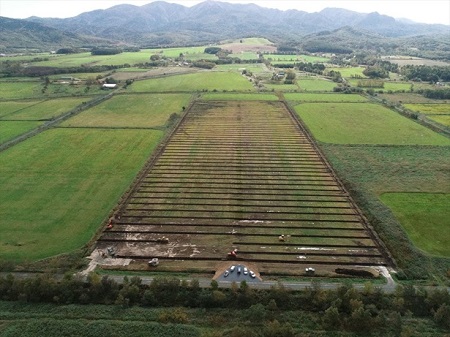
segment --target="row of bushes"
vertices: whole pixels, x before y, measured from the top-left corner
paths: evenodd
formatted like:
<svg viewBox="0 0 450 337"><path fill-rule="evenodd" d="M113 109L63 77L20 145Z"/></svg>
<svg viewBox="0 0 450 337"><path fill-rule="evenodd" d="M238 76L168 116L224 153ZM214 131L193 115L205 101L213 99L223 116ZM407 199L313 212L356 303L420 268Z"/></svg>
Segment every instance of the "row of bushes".
<svg viewBox="0 0 450 337"><path fill-rule="evenodd" d="M379 289L368 283L362 291L358 291L350 285L344 284L333 290L323 290L317 282L304 291L292 292L279 285L268 290L251 289L244 280L240 285L233 283L230 289L219 289L217 282L212 281L210 288L201 289L197 280L189 282L171 278L154 278L150 285L144 285L139 277L125 278L121 285L107 276L101 277L92 273L86 281L71 275L59 280L47 275L23 279L17 279L10 275L0 278L0 299L9 301L38 302L49 302L63 304L75 303L82 304L114 304L126 307L137 305L149 307L172 307L179 306L197 308L219 308L242 309L253 307L255 311L278 310L285 311L298 310L310 312L322 313L328 329L341 329L350 330L382 328L383 324L393 315L405 315L434 318L437 323L444 328L450 328L450 295L446 289L429 291L411 286L399 287L393 295L386 295Z"/></svg>

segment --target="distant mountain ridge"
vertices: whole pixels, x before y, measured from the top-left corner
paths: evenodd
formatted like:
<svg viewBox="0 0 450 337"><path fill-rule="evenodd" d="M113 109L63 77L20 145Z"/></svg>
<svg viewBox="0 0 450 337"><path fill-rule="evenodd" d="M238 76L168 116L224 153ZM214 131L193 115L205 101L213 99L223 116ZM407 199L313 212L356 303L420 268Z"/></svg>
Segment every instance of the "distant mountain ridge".
<svg viewBox="0 0 450 337"><path fill-rule="evenodd" d="M31 17L25 20L80 37L93 36L114 41L118 43L133 44L141 46L213 43L224 39L254 36L263 36L275 41L280 41L288 39L294 40L306 35L326 31L331 31L346 27L378 34L384 37L406 37L418 35L450 34L450 26L410 23L377 13L365 14L338 8L327 8L317 13L311 13L295 10L284 11L266 8L253 4L236 4L209 0L190 7L159 1L140 6L128 5L118 5L108 9L86 12L74 17L65 19Z"/></svg>
<svg viewBox="0 0 450 337"><path fill-rule="evenodd" d="M91 46L101 44L113 43L105 39L93 36L82 36L69 31L60 30L40 23L23 20L0 17L0 48L2 52L11 49L16 49L25 48L30 51L35 50L42 50L44 46L48 50L55 50L64 46Z"/></svg>
<svg viewBox="0 0 450 337"><path fill-rule="evenodd" d="M327 8L317 13L308 13L303 11L293 10L284 11L266 8L253 4L234 4L216 1L206 1L191 7L159 1L141 6L127 5L119 5L103 10L98 10L87 12L71 18L63 19L29 18L28 20L43 24L66 31L109 38L116 36L121 37L121 32L128 36L131 31L140 35L190 30L206 33L212 33L222 38L231 37L229 33L239 31L244 35L248 32L259 31L267 31L269 27L277 32L283 31L295 34L307 34L327 30L337 29L346 26L363 29L391 37L406 36L421 34L450 33L450 26L407 23L385 15L381 15L376 12L364 14L344 9L334 8Z"/></svg>

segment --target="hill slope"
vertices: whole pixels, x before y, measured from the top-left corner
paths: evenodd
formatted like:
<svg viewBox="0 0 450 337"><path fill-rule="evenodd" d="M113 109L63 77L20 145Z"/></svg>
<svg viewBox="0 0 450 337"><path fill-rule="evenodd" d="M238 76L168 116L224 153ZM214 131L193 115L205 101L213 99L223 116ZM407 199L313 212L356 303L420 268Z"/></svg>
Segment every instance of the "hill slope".
<svg viewBox="0 0 450 337"><path fill-rule="evenodd" d="M25 20L12 19L3 17L0 17L0 25L1 29L0 40L0 51L4 52L15 51L22 49L42 51L43 50L55 50L63 46L89 46L101 44L111 43L102 38L81 36L72 32L50 27L42 24Z"/></svg>
<svg viewBox="0 0 450 337"><path fill-rule="evenodd" d="M119 5L103 10L96 10L65 19L32 17L26 20L40 25L23 24L29 31L16 31L25 37L12 40L3 36L5 46L14 41L23 41L22 46L35 41L46 43L45 35L50 36L51 42L67 43L85 39L79 36L94 36L99 38L113 40L117 42L145 46L191 44L210 43L225 39L255 36L263 36L274 41L292 40L296 41L308 34L337 30L343 27L349 27L355 30L361 30L384 37L408 37L421 34L426 35L450 34L450 26L418 24L395 19L378 13L365 14L338 8L328 8L316 13L293 10L284 11L265 8L252 4L236 4L214 1L206 1L190 7L158 1L141 6ZM32 34L32 37L26 38L27 34ZM59 31L51 30L49 26ZM33 35L38 33L35 40ZM42 34L37 32L42 29Z"/></svg>

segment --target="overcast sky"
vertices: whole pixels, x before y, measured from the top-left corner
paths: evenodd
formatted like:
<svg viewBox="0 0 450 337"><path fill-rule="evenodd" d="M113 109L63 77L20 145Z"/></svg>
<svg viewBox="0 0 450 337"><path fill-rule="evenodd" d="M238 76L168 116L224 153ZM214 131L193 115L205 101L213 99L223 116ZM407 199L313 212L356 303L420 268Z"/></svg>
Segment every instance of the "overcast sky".
<svg viewBox="0 0 450 337"><path fill-rule="evenodd" d="M255 0L251 1L229 0L221 0L225 2L240 3L254 3L263 7L275 8L283 10L294 9L310 12L316 12L328 7L343 8L363 13L376 12L398 18L406 18L416 22L427 23L438 23L450 25L450 0L333 0L283 0L279 1L269 0ZM151 0L54 0L50 1L42 0L0 0L0 16L15 18L26 18L31 16L48 17L56 17L61 18L72 17L84 12L99 9L105 9L120 4L131 4L140 6L154 1ZM189 0L168 0L165 2L177 3L186 6L191 6L203 1Z"/></svg>

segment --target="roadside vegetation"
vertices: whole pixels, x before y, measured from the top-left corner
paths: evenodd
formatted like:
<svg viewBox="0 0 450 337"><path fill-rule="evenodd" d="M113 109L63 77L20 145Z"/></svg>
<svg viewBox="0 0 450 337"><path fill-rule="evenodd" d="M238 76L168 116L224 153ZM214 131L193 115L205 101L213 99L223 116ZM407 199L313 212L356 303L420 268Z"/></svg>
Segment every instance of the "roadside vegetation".
<svg viewBox="0 0 450 337"><path fill-rule="evenodd" d="M108 336L112 334L116 336L147 336L149 332L153 336L247 336L262 337L277 336L292 337L306 334L310 336L359 336L363 330L365 335L381 336L406 334L436 336L443 335L449 331L450 297L447 291L418 289L408 286L398 288L394 294L386 295L368 282L361 292L344 283L335 290L324 290L318 282L306 290L297 292L289 291L280 285L267 290L257 290L243 282L239 284L233 283L230 289L217 288L217 282L211 281L211 288L200 288L197 280L186 282L169 278L156 278L148 285L144 285L139 277L125 278L121 285L109 278L91 274L86 282L69 276L58 282L44 275L24 280L8 276L0 278L0 315L2 322L0 333L7 336L20 336L25 333L29 336L70 336L74 334L81 336Z"/></svg>

